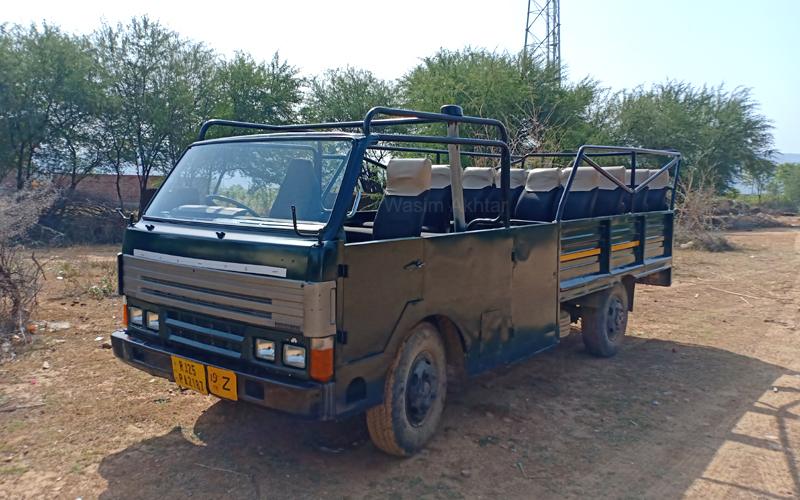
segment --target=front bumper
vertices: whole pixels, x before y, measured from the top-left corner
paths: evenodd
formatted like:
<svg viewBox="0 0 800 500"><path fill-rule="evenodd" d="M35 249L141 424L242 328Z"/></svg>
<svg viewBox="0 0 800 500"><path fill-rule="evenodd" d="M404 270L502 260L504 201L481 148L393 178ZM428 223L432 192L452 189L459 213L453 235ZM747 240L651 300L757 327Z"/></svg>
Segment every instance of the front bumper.
<svg viewBox="0 0 800 500"><path fill-rule="evenodd" d="M307 418L322 420L332 420L335 416L335 386L333 381L325 384L309 381L288 381L276 380L234 371L237 377L238 399L276 410ZM130 365L156 376L174 380L170 355L175 354L163 346L152 344L129 335L122 329L111 334L113 354ZM180 352L179 356L208 365L206 361L195 359Z"/></svg>

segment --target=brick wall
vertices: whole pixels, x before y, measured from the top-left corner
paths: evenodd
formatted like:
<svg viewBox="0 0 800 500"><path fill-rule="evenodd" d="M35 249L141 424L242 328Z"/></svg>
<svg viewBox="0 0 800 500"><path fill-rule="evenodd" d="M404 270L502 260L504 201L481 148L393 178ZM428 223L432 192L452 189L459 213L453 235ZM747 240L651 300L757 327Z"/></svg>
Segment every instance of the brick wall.
<svg viewBox="0 0 800 500"><path fill-rule="evenodd" d="M94 201L114 207L118 206L118 198L116 184L116 176L112 174L93 174L84 178L78 185L75 192L75 197ZM120 180L120 190L125 208L137 208L139 203L139 181L137 175L121 175ZM164 176L151 176L148 180L148 188L156 188L161 182ZM1 185L7 189L13 189L15 185L15 179L13 175L8 175ZM58 178L55 183L66 188L69 184L69 178Z"/></svg>

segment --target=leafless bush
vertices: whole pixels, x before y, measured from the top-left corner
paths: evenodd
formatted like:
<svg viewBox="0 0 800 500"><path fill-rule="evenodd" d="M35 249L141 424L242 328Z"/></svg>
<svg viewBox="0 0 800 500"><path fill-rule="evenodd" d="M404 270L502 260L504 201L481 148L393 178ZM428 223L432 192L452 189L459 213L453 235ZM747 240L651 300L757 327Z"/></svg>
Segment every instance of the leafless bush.
<svg viewBox="0 0 800 500"><path fill-rule="evenodd" d="M0 237L0 244L7 245L18 243L28 235L32 228L38 225L40 217L46 212L50 210L59 198L59 192L51 183L34 181L26 189L18 190L0 191Z"/></svg>
<svg viewBox="0 0 800 500"><path fill-rule="evenodd" d="M44 277L44 273L33 252L29 256L21 254L22 247L7 246L0 243L0 335L16 334L25 339L25 328L36 304L37 296L41 289L41 282Z"/></svg>
<svg viewBox="0 0 800 500"><path fill-rule="evenodd" d="M715 223L715 215L718 198L709 179L700 176L691 171L684 179L680 190L677 194L676 225L675 235L677 243L686 243L693 242L694 247L713 252L728 251L735 248L720 231L719 225Z"/></svg>
<svg viewBox="0 0 800 500"><path fill-rule="evenodd" d="M26 338L25 329L34 310L44 273L33 252L29 253L21 243L32 228L38 224L39 219L56 201L58 194L49 183L39 183L20 191L0 192L0 270L0 337L15 335L22 339ZM7 339L0 338L0 343L5 344Z"/></svg>

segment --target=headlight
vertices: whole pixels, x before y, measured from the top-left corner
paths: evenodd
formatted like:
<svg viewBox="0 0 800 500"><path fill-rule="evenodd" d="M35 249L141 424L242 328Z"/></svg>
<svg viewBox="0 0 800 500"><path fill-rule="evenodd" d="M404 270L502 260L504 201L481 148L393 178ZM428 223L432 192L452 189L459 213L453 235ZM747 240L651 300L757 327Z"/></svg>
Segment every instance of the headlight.
<svg viewBox="0 0 800 500"><path fill-rule="evenodd" d="M273 341L262 339L255 339L255 357L259 359L270 361L275 361L275 342Z"/></svg>
<svg viewBox="0 0 800 500"><path fill-rule="evenodd" d="M306 350L304 347L288 344L284 344L283 351L283 363L286 365L297 368L305 368L306 364Z"/></svg>
<svg viewBox="0 0 800 500"><path fill-rule="evenodd" d="M147 311L147 328L152 330L159 331L159 315L157 312Z"/></svg>
<svg viewBox="0 0 800 500"><path fill-rule="evenodd" d="M136 307L129 307L129 323L134 325L143 326L143 309Z"/></svg>

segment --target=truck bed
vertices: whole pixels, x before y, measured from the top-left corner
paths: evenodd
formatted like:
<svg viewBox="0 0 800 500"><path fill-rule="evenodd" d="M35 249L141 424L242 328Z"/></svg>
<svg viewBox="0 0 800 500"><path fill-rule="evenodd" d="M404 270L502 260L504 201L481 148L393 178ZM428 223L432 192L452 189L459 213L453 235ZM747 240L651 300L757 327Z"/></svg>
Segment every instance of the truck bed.
<svg viewBox="0 0 800 500"><path fill-rule="evenodd" d="M668 286L672 257L673 211L661 211L568 221L561 222L559 266L560 270L560 301L565 302L607 287L622 275L631 275L640 281L649 276L660 273L658 279L646 280L650 284Z"/></svg>

